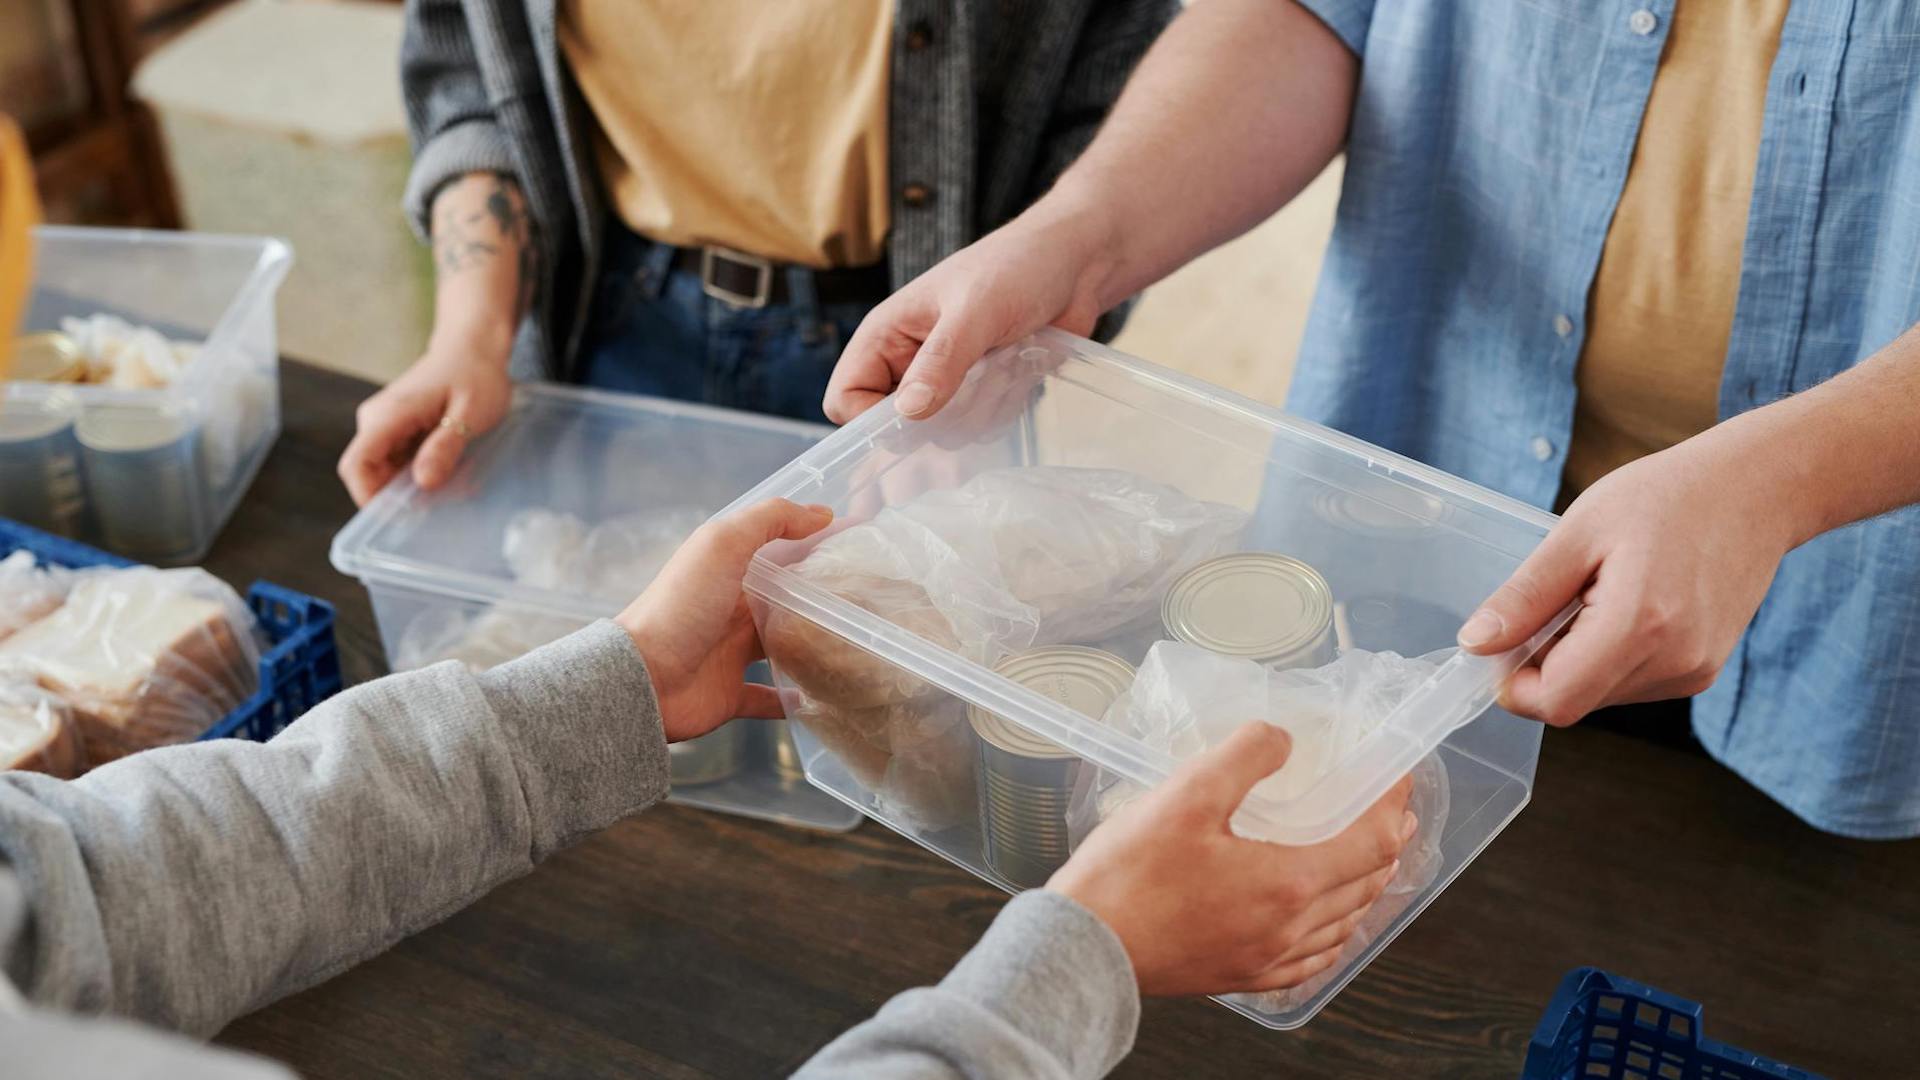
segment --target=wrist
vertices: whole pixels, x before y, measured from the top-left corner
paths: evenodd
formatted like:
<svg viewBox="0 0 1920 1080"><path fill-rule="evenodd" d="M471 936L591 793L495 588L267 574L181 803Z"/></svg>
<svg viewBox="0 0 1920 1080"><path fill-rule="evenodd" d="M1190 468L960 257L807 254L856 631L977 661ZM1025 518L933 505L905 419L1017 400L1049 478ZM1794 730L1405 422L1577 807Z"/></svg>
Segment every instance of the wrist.
<svg viewBox="0 0 1920 1080"><path fill-rule="evenodd" d="M501 318L468 318L464 319L436 321L426 346L426 355L495 367L505 370L511 355L516 329L513 323Z"/></svg>
<svg viewBox="0 0 1920 1080"><path fill-rule="evenodd" d="M1098 311L1108 310L1125 300L1134 290L1126 288L1124 231L1120 229L1112 208L1114 200L1102 197L1092 184L1069 175L1030 210L1037 242L1067 251L1076 270L1075 296L1091 296Z"/></svg>
<svg viewBox="0 0 1920 1080"><path fill-rule="evenodd" d="M1793 418L1768 407L1733 418L1706 433L1700 440L1700 450L1707 455L1708 484L1719 490L1746 494L1749 506L1747 515L1751 528L1777 548L1782 555L1841 523L1832 519L1834 477L1803 440L1795 439Z"/></svg>

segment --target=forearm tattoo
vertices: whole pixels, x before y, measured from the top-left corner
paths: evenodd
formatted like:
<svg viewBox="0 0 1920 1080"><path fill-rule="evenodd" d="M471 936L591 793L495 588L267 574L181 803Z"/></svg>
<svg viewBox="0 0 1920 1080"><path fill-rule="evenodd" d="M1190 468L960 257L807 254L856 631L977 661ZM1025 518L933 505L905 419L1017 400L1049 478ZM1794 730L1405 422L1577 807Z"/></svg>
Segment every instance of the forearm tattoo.
<svg viewBox="0 0 1920 1080"><path fill-rule="evenodd" d="M523 313L531 303L537 276L538 255L533 220L526 210L524 197L513 178L497 174L462 179L436 200L433 213L433 251L438 272L444 277L482 266L510 247L516 254L516 308Z"/></svg>

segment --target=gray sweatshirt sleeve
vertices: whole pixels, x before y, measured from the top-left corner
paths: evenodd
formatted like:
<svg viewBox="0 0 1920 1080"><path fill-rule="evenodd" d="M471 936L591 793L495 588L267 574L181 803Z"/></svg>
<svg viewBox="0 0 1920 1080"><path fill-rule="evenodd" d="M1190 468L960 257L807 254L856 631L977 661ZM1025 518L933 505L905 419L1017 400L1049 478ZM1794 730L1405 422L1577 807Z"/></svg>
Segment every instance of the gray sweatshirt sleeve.
<svg viewBox="0 0 1920 1080"><path fill-rule="evenodd" d="M365 684L319 706L268 744L228 741L154 750L116 762L69 783L30 773L0 773L0 887L10 883L23 898L24 918L0 921L0 969L33 1004L43 1009L118 1014L194 1034L211 1034L233 1017L316 983L447 916L575 839L654 803L668 791L667 751L656 702L640 656L617 624L602 622L477 678L453 663Z"/></svg>
<svg viewBox="0 0 1920 1080"><path fill-rule="evenodd" d="M1074 901L1057 893L1037 889L1016 897L1006 906L981 940L937 986L907 991L888 1002L877 1015L827 1045L795 1074L796 1080L940 1080L1014 1077L1071 1080L1104 1076L1131 1050L1140 1011L1135 976L1120 941L1104 923Z"/></svg>

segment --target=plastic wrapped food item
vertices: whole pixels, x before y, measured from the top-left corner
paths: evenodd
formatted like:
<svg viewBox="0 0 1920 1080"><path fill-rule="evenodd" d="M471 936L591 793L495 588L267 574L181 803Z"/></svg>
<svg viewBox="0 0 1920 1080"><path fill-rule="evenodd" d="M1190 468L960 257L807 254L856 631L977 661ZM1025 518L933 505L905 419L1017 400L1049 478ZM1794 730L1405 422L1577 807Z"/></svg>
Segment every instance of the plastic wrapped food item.
<svg viewBox="0 0 1920 1080"><path fill-rule="evenodd" d="M903 629L986 666L1036 645L1099 640L1156 615L1166 585L1193 564L1230 548L1246 520L1236 508L1196 500L1130 472L1046 466L988 470L957 488L931 491L827 537L792 568L809 584L825 589ZM891 816L933 829L967 819L972 805L973 752L962 707L918 677L778 604L762 610L761 640L773 664L801 690L800 704L793 711L884 805Z"/></svg>
<svg viewBox="0 0 1920 1080"><path fill-rule="evenodd" d="M1130 472L1038 465L985 471L957 488L935 490L828 537L793 568L803 579L922 637L984 665L1037 645L1094 641L1154 614L1165 586L1188 567L1229 547L1247 520L1238 508L1195 500ZM851 708L870 708L912 699L926 692L925 683L782 608L773 607L760 631L768 653L787 675L820 702Z"/></svg>
<svg viewBox="0 0 1920 1080"><path fill-rule="evenodd" d="M877 800L889 817L933 832L972 820L976 815L975 766L976 752L966 719L965 702L944 695L864 709L828 706L803 697L789 712L789 718L805 725Z"/></svg>
<svg viewBox="0 0 1920 1080"><path fill-rule="evenodd" d="M575 515L539 508L521 511L510 518L501 535L501 555L516 583L579 596L632 598L642 592L679 547L710 515L703 507L688 505L613 517L591 527ZM438 607L426 610L407 624L394 648L393 661L396 670L409 670L452 659L477 672L516 658L583 627L579 620L537 614L519 609L487 609L474 613Z"/></svg>
<svg viewBox="0 0 1920 1080"><path fill-rule="evenodd" d="M580 621L523 612L487 609L471 615L458 609L431 608L411 621L394 647L394 669L411 670L447 660L456 660L475 673L503 664L582 628Z"/></svg>
<svg viewBox="0 0 1920 1080"><path fill-rule="evenodd" d="M162 570L139 568L78 571L63 606L0 643L0 669L22 672L68 704L82 737L88 763L98 765L149 747L192 740L239 705L257 688L259 651L252 614L227 585L199 569Z"/></svg>
<svg viewBox="0 0 1920 1080"><path fill-rule="evenodd" d="M154 329L133 324L110 314L100 313L84 318L61 319L61 331L71 340L84 361L86 382L126 389L158 389L172 385L195 356L195 346L170 341Z"/></svg>
<svg viewBox="0 0 1920 1080"><path fill-rule="evenodd" d="M65 599L73 573L63 568L39 565L31 552L20 549L0 559L0 643L21 629L58 609Z"/></svg>
<svg viewBox="0 0 1920 1080"><path fill-rule="evenodd" d="M688 537L712 514L708 507L674 506L610 518L590 528L575 515L540 509L522 511L509 520L502 537L502 555L517 583L583 595L632 597L645 588Z"/></svg>
<svg viewBox="0 0 1920 1080"><path fill-rule="evenodd" d="M27 770L40 772L64 779L72 779L84 771L86 762L82 744L70 710L62 701L22 676L0 673L0 770Z"/></svg>

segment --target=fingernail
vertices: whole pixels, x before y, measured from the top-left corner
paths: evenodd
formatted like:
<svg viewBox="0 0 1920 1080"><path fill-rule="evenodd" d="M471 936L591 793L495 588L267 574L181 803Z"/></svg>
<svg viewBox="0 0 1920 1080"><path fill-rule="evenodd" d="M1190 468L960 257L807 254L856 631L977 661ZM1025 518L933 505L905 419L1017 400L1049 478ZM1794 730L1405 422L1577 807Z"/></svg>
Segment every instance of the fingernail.
<svg viewBox="0 0 1920 1080"><path fill-rule="evenodd" d="M823 504L810 504L805 508L816 516L831 516L833 512L832 508Z"/></svg>
<svg viewBox="0 0 1920 1080"><path fill-rule="evenodd" d="M1494 639L1503 629L1503 622L1495 612L1487 609L1482 609L1475 612L1458 632L1457 640L1460 645L1471 648L1484 644Z"/></svg>
<svg viewBox="0 0 1920 1080"><path fill-rule="evenodd" d="M1404 842L1412 838L1418 827L1418 817L1412 812L1408 811L1404 813L1401 829L1400 838Z"/></svg>
<svg viewBox="0 0 1920 1080"><path fill-rule="evenodd" d="M1383 880L1390 881L1396 876L1401 864L1397 858L1386 870L1383 876Z"/></svg>
<svg viewBox="0 0 1920 1080"><path fill-rule="evenodd" d="M923 383L912 383L901 388L896 404L899 412L907 417L916 417L928 410L933 402L933 391Z"/></svg>

